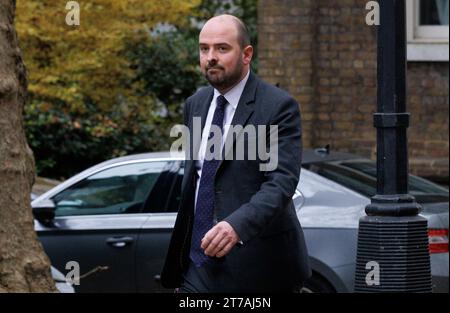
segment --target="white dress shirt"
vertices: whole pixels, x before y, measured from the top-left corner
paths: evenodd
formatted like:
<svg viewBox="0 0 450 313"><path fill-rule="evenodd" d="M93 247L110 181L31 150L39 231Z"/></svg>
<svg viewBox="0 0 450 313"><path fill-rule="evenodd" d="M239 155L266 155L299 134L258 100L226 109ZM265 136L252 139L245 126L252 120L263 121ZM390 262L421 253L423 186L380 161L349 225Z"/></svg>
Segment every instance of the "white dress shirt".
<svg viewBox="0 0 450 313"><path fill-rule="evenodd" d="M232 121L237 107L247 81L249 76L250 70L241 81L225 94L223 95L228 102L229 103L225 106L224 119L223 132L221 149L223 149L224 142L229 128ZM207 140L209 135L213 117L216 107L216 100L220 93L217 89L214 89L214 94L211 102L209 108L202 134L202 137L196 162L195 162L197 174L199 178L196 184L195 203L197 203L197 197L201 176L203 163L204 161L207 143Z"/></svg>

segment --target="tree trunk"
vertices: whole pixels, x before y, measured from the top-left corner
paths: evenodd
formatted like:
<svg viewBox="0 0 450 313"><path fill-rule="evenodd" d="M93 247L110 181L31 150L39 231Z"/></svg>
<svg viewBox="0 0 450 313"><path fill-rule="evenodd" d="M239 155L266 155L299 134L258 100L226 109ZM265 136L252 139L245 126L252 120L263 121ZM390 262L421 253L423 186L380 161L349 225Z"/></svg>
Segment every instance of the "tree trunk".
<svg viewBox="0 0 450 313"><path fill-rule="evenodd" d="M55 292L56 288L50 272L50 263L48 258L45 254L34 230L34 222L30 205L30 193L34 178L34 160L32 152L27 144L23 126L22 112L26 97L26 90L27 86L26 73L14 26L15 0L0 0L0 292Z"/></svg>

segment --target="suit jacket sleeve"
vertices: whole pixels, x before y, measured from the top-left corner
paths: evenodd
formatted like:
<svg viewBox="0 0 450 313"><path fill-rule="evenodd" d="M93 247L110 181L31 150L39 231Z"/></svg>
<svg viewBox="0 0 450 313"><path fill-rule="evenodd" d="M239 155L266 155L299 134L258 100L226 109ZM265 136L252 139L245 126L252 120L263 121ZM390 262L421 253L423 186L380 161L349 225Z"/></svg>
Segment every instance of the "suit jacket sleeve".
<svg viewBox="0 0 450 313"><path fill-rule="evenodd" d="M301 140L301 123L299 107L298 103L292 98L283 97L283 101L274 107L274 111L270 120L270 125L278 125L278 164L274 170L265 172L265 180L261 185L260 190L245 204L224 219L232 226L244 243L264 230L273 219L284 210L287 210L298 183L300 174L301 164L302 145ZM267 138L267 143L269 143L269 138ZM265 135L268 136L269 132Z"/></svg>

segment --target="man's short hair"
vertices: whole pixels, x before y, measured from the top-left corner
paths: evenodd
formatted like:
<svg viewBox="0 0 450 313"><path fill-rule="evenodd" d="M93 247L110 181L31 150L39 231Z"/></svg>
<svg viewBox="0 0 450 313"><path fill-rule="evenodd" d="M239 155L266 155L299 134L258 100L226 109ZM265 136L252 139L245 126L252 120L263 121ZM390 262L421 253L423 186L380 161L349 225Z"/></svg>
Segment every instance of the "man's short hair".
<svg viewBox="0 0 450 313"><path fill-rule="evenodd" d="M242 20L236 17L235 20L238 33L238 42L241 48L242 49L251 44L250 39L249 31L247 27Z"/></svg>

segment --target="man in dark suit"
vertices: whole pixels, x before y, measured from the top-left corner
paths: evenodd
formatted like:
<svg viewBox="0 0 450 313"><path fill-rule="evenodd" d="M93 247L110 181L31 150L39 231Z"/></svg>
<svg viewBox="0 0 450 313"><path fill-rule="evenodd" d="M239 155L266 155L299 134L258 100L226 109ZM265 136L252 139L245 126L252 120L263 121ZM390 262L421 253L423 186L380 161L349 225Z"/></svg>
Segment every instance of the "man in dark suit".
<svg viewBox="0 0 450 313"><path fill-rule="evenodd" d="M250 45L248 32L243 22L231 15L221 15L210 19L201 30L199 37L200 63L203 74L212 86L200 90L186 101L184 109L184 123L192 135L186 157L185 170L182 185L182 199L161 278L163 286L170 288L179 288L179 292L290 292L299 287L311 274L303 233L293 205L292 198L299 180L301 164L301 125L299 107L295 100L287 93L262 81L249 70L254 48ZM249 146L264 142L271 151L273 142L267 143L271 137L270 125L276 125L276 154L270 153L270 162L276 160L276 166L263 168L269 162L259 154L252 159ZM194 128L202 129L202 136L195 136ZM219 146L209 143L214 138L219 138ZM242 126L240 131L229 130L235 126ZM253 127L256 132L247 131ZM264 126L262 133L258 127ZM214 128L224 132L214 132ZM201 126L195 125L200 120Z"/></svg>

